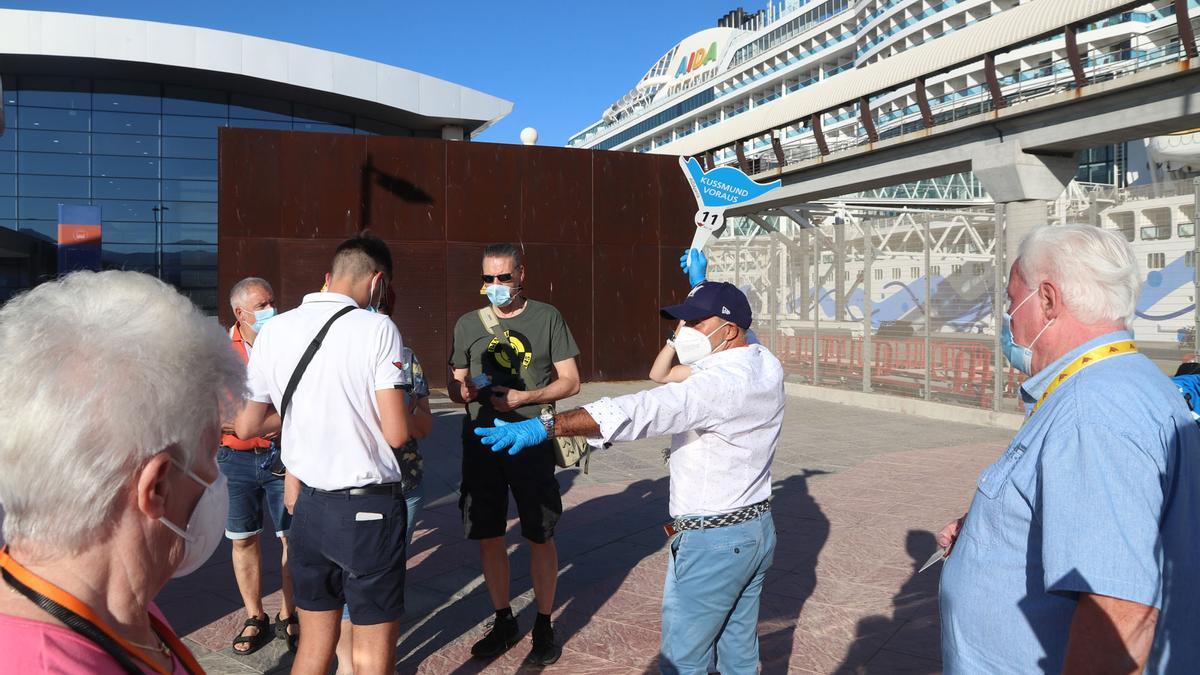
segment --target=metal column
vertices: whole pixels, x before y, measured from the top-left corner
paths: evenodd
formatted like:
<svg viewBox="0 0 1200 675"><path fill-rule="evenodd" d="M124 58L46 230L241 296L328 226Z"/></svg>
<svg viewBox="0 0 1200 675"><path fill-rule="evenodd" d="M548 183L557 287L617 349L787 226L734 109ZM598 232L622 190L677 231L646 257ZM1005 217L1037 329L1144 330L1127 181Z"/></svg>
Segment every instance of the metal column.
<svg viewBox="0 0 1200 675"><path fill-rule="evenodd" d="M813 384L819 384L820 335L819 334L821 293L819 267L821 258L820 252L821 238L814 231L813 242L813 262L812 266L813 282L813 369Z"/></svg>
<svg viewBox="0 0 1200 675"><path fill-rule="evenodd" d="M1195 221L1200 220L1200 178L1193 178L1193 196L1194 200L1193 223L1193 302L1197 304L1193 312L1194 316L1193 351L1198 361L1200 361L1200 231L1197 231Z"/></svg>
<svg viewBox="0 0 1200 675"><path fill-rule="evenodd" d="M863 379L862 388L864 392L872 392L873 347L872 338L872 289L871 280L874 252L873 235L869 220L863 219L860 222L863 235L864 249L863 282L864 299L863 308L863 339L862 343L863 365Z"/></svg>
<svg viewBox="0 0 1200 675"><path fill-rule="evenodd" d="M1000 344L1000 336L1002 328L1002 316L1005 310L1005 288L1004 284L1006 257L1006 204L998 203L994 206L995 218L995 252L993 277L994 283L992 316L994 325L993 356L994 377L992 410L1000 412L1003 392L1005 359Z"/></svg>
<svg viewBox="0 0 1200 675"><path fill-rule="evenodd" d="M930 311L930 305L932 297L931 262L931 251L932 245L930 225L930 218L924 217L924 256L925 286L924 307L923 311L924 317L924 356L923 360L924 380L923 394L925 400L931 400L931 335L932 325Z"/></svg>

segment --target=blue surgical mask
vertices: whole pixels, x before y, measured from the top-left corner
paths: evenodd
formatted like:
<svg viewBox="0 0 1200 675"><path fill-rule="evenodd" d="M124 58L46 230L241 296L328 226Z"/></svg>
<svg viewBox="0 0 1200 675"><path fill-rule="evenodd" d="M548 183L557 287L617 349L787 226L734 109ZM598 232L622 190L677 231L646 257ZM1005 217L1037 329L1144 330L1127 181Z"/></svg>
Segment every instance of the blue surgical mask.
<svg viewBox="0 0 1200 675"><path fill-rule="evenodd" d="M512 299L512 289L508 286L500 284L492 284L487 286L485 293L493 306L498 307L504 307L511 303Z"/></svg>
<svg viewBox="0 0 1200 675"><path fill-rule="evenodd" d="M254 312L255 321L251 326L256 334L260 332L265 322L276 315L276 310L273 306L262 310L258 310Z"/></svg>
<svg viewBox="0 0 1200 675"><path fill-rule="evenodd" d="M1019 371L1028 376L1032 374L1033 346L1049 326L1053 323L1054 319L1047 323L1034 339L1029 346L1018 345L1013 338L1011 328L1012 315L1031 298L1038 293L1034 290L1010 312L1003 313L1003 326L1000 337L1000 345L1003 353L1010 364Z"/></svg>

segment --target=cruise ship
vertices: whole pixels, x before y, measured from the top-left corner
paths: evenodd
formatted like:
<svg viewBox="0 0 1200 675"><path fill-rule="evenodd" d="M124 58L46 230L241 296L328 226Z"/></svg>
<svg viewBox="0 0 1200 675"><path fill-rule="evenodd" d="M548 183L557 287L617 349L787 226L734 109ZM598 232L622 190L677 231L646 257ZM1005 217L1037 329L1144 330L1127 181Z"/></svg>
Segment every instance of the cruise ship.
<svg viewBox="0 0 1200 675"><path fill-rule="evenodd" d="M706 28L672 45L629 90L568 141L568 147L645 152L671 152L671 143L782 97L803 96L807 87L847 70L867 66L1018 5L1022 0L777 0L756 11L734 9ZM1193 176L1200 175L1200 134L1190 133L1092 148L1080 154L1076 180L1058 202L1049 204L1048 219L1053 222L1087 222L1118 230L1133 244L1146 279L1134 327L1140 339L1190 345L1196 323L1194 288L1195 251ZM879 226L915 227L918 222L963 243L933 251L926 275L924 253L902 247L872 258L870 311L874 328L922 322L928 306L934 331L977 334L993 331L990 200L969 172L828 200L831 217L812 224L832 238L835 224L871 218ZM861 323L865 306L862 246L851 241L844 260L827 251L815 260L817 284L794 278L808 273L788 268L788 291L775 301L781 330L804 330L811 321ZM1147 2L1079 29L1077 40L1088 68L1120 67L1123 61L1153 59L1172 50L1175 2ZM1065 37L1060 35L996 56L1001 86L1031 88L1059 79L1067 66ZM935 113L987 84L980 63L928 78L926 95ZM901 90L872 100L881 137L900 132L903 121L916 109L913 93ZM790 156L812 151L816 139L800 124L780 131L781 148ZM822 125L830 145L854 135L854 111L826 116ZM747 143L746 160L754 172L766 169L777 160L769 139ZM743 286L764 309L770 301L766 283L745 281L754 275L738 274ZM710 158L720 165L736 163L735 152L727 148ZM1193 24L1200 15L1200 0L1187 2Z"/></svg>

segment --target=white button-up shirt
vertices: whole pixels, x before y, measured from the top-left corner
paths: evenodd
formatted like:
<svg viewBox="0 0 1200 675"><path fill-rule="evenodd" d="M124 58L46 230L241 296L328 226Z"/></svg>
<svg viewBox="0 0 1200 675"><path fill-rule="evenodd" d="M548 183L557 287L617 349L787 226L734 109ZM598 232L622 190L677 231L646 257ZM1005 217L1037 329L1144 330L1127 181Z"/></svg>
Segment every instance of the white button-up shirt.
<svg viewBox="0 0 1200 675"><path fill-rule="evenodd" d="M282 458L289 471L308 486L328 490L400 481L401 471L394 454L383 435L375 392L406 384L402 355L403 345L399 331L389 317L364 310L354 310L333 323L299 383L286 412L281 438ZM278 410L285 389L303 353L328 319L345 306L357 306L353 299L335 292L309 293L298 308L273 317L263 325L248 364L248 387L253 401L273 404Z"/></svg>
<svg viewBox="0 0 1200 675"><path fill-rule="evenodd" d="M779 360L759 344L715 353L692 365L693 374L684 381L617 398L605 398L584 406L600 428L602 439L593 443L628 440L671 434L670 469L670 513L671 517L722 515L765 500L771 495L770 468L781 430L784 410L783 370Z"/></svg>

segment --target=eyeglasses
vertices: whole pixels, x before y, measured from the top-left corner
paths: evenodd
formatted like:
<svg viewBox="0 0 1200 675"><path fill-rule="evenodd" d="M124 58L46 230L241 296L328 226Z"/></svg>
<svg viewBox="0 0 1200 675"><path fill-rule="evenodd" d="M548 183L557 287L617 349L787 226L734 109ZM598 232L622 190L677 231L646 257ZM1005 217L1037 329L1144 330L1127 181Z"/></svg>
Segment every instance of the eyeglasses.
<svg viewBox="0 0 1200 675"><path fill-rule="evenodd" d="M494 275L482 274L481 277L484 283L493 283L493 281L508 282L513 280L513 273L505 273L503 274Z"/></svg>

